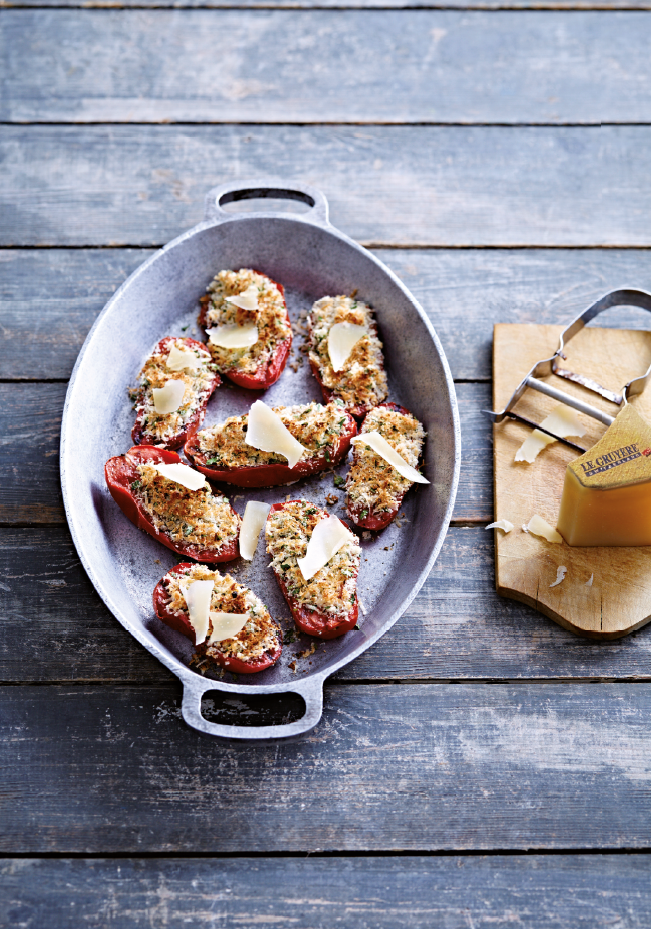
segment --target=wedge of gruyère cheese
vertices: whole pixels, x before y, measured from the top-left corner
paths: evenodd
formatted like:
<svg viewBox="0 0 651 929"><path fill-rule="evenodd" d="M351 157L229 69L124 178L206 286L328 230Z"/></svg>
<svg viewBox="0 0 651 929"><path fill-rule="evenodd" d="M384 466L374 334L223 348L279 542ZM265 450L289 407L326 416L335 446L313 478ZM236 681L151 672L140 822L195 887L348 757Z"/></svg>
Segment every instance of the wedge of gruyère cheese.
<svg viewBox="0 0 651 929"><path fill-rule="evenodd" d="M557 528L567 543L573 546L640 546L651 545L651 427L629 403L622 410L599 442L567 466Z"/></svg>

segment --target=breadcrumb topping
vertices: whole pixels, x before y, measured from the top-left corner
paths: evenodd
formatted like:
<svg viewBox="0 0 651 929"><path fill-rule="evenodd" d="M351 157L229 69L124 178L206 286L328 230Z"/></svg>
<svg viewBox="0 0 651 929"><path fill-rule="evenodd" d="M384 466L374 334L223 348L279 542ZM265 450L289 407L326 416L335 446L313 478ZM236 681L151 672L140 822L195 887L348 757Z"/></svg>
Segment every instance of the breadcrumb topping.
<svg viewBox="0 0 651 929"><path fill-rule="evenodd" d="M255 323L258 330L258 341L248 348L228 349L208 343L208 347L219 370L224 373L234 369L244 374L253 374L260 367L269 361L279 344L291 338L292 332L282 294L277 285L267 277L250 269L242 269L238 271L222 270L213 280L207 290L207 308L205 325L206 329L228 324L242 325ZM258 310L245 310L228 301L227 297L240 295L253 283L258 289Z"/></svg>
<svg viewBox="0 0 651 929"><path fill-rule="evenodd" d="M267 653L275 653L281 644L281 633L266 607L257 595L247 587L241 585L229 574L222 576L218 570L212 570L205 565L198 564L170 572L162 579L169 599L164 603L169 612L189 617L185 595L185 591L191 582L198 580L209 580L214 582L210 606L210 611L238 614L249 613L251 617L243 628L235 637L208 645L203 644L197 649L209 657L220 655L246 660L252 660L263 657ZM211 620L206 644L213 630Z"/></svg>
<svg viewBox="0 0 651 929"><path fill-rule="evenodd" d="M306 461L319 455L324 455L327 461L333 459L342 434L349 420L342 402L337 400L325 406L314 402L288 407L273 407L275 412L289 431L307 451L302 454L300 461ZM202 454L206 456L205 464L223 468L251 467L256 465L278 463L287 464L286 456L256 449L245 443L248 415L229 417L223 424L219 424L198 433L199 447Z"/></svg>
<svg viewBox="0 0 651 929"><path fill-rule="evenodd" d="M360 444L355 446L351 467L346 480L346 490L349 505L357 511L361 510L359 515L363 519L370 513L384 512L397 510L403 497L413 482L404 477L391 465L369 447ZM411 414L407 415L386 407L379 407L368 412L360 432L378 432L412 467L417 468L426 434L421 423Z"/></svg>
<svg viewBox="0 0 651 929"><path fill-rule="evenodd" d="M296 560L304 557L314 528L321 520L328 518L328 514L307 500L289 501L281 510L271 512L267 520L265 532L268 552L272 557L271 567L283 582L289 595L302 607L308 610L317 610L332 616L347 616L356 600L356 579L360 561L361 547L352 537L309 582L305 582Z"/></svg>
<svg viewBox="0 0 651 929"><path fill-rule="evenodd" d="M335 396L341 399L349 410L361 405L370 408L383 401L388 395L387 381L383 363L382 344L379 339L372 311L367 304L346 296L323 297L314 304L308 318L310 338L310 362L317 367L324 386L333 391ZM367 333L354 346L341 371L335 372L328 353L328 334L334 324L347 322L366 327Z"/></svg>
<svg viewBox="0 0 651 929"><path fill-rule="evenodd" d="M207 483L197 491L192 491L158 473L151 463L137 463L139 478L131 483L131 491L150 517L156 529L165 533L175 542L185 542L207 550L217 550L233 541L239 533L240 518L232 509L226 496L213 493Z"/></svg>
<svg viewBox="0 0 651 929"><path fill-rule="evenodd" d="M136 387L129 389L129 394L138 415L142 414L143 441L153 444L163 444L185 430L187 424L207 400L213 391L216 368L208 351L189 344L187 339L178 338L169 341L163 352L158 351L158 346L147 359L138 376L139 381ZM181 405L176 412L163 414L157 413L154 406L152 389L164 387L171 380L182 381L185 385L185 391ZM169 354L173 346L180 350L189 350L204 363L197 370L185 369L181 371L171 371L166 365Z"/></svg>

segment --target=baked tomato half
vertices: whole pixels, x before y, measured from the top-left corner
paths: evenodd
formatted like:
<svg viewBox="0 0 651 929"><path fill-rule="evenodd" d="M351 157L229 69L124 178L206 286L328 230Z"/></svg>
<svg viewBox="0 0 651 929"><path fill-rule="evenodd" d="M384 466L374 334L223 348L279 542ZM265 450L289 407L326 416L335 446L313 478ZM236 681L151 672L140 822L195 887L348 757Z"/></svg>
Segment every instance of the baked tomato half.
<svg viewBox="0 0 651 929"><path fill-rule="evenodd" d="M202 343L189 338L166 337L157 344L147 359L139 375L138 385L129 392L136 411L136 419L132 432L132 439L135 444L162 445L169 449L178 449L195 433L203 421L208 401L221 381L210 353ZM166 388L172 381L184 386L176 411L158 413L159 399L152 391Z"/></svg>
<svg viewBox="0 0 651 929"><path fill-rule="evenodd" d="M404 477L388 462L369 447L361 445L354 445L351 466L346 479L346 514L357 527L369 530L381 530L396 518L405 496L413 482ZM417 468L425 436L423 426L407 409L393 402L387 402L376 407L367 414L361 425L360 436L367 432L378 432L396 452L412 467Z"/></svg>
<svg viewBox="0 0 651 929"><path fill-rule="evenodd" d="M112 497L130 521L171 550L199 561L212 563L234 560L239 554L240 519L224 495L214 494L206 482L197 490L192 490L158 472L156 468L161 465L182 465L181 459L175 452L150 446L133 446L126 454L109 459L105 466L105 479Z"/></svg>
<svg viewBox="0 0 651 929"><path fill-rule="evenodd" d="M236 673L249 674L265 670L277 661L282 651L282 630L257 595L228 575L222 576L218 570L212 571L203 564L180 563L170 570L157 584L153 593L153 603L156 616L167 625L180 632L192 641L199 657ZM199 635L191 620L185 596L186 589L193 581L207 581L214 583L210 600L210 616L206 629ZM216 613L247 615L246 624L231 638L223 638L214 619Z"/></svg>
<svg viewBox="0 0 651 929"><path fill-rule="evenodd" d="M356 586L361 550L356 538L350 533L351 537L309 581L305 581L297 561L304 556L314 528L323 519L328 519L330 515L306 500L294 500L272 505L267 521L265 531L268 552L272 557L271 566L297 626L303 633L324 639L333 639L344 634L356 625L358 617L358 600Z"/></svg>
<svg viewBox="0 0 651 929"><path fill-rule="evenodd" d="M251 269L241 269L237 271L221 271L209 285L207 294L200 299L199 325L204 329L209 340L207 346L219 371L235 384L249 389L264 390L277 381L286 365L292 343L292 331L282 285L265 275ZM224 344L215 344L220 327L255 327L257 331L257 338L254 343L243 347L228 347ZM253 292L257 293L256 307L247 308L248 300L240 300L246 306L239 306L229 298L241 298Z"/></svg>
<svg viewBox="0 0 651 929"><path fill-rule="evenodd" d="M250 488L267 487L287 484L335 466L347 455L352 438L357 434L356 422L340 401L336 401L326 406L316 403L285 407L275 407L274 411L293 436L308 452L291 469L283 455L259 450L245 443L248 415L229 418L223 423L197 433L187 442L184 450L187 457L197 469L213 480Z"/></svg>

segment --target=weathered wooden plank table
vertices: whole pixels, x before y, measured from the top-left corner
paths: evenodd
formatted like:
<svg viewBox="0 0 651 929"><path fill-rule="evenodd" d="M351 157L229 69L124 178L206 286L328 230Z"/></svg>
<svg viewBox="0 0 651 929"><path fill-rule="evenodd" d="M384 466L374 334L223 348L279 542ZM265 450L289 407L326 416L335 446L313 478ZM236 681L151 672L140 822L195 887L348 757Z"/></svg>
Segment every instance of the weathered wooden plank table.
<svg viewBox="0 0 651 929"><path fill-rule="evenodd" d="M136 0L132 4L54 0L0 2L3 93L0 98L0 316L3 338L0 390L1 728L0 926L17 927L247 926L314 927L648 926L651 893L651 629L605 645L576 638L527 607L497 598L493 585L491 435L478 410L490 402L490 345L494 321L563 323L603 292L623 282L650 289L651 4L641 0L485 0L352 1ZM462 476L454 522L430 579L402 619L377 645L327 683L324 718L314 732L299 743L257 746L218 743L187 728L179 715L179 684L117 624L98 598L78 562L64 519L58 479L58 435L67 379L85 335L110 293L158 246L201 219L205 190L222 181L263 175L309 182L326 192L335 225L377 252L417 294L441 337L457 383L464 442ZM265 703L250 710L262 721L275 717L277 706ZM241 705L213 705L220 718L236 717Z"/></svg>

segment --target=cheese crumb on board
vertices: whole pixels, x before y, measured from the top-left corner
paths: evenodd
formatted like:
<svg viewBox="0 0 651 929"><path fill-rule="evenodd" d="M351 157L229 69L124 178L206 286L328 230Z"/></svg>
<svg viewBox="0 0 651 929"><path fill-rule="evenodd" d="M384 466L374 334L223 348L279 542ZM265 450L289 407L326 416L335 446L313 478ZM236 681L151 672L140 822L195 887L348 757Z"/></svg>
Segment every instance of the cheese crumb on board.
<svg viewBox="0 0 651 929"><path fill-rule="evenodd" d="M592 587L593 586L594 572L590 577L588 581L586 582L584 586L588 587Z"/></svg>
<svg viewBox="0 0 651 929"><path fill-rule="evenodd" d="M582 437L586 431L577 414L574 410L564 404L560 404L546 417L540 425L551 432L562 438L573 437ZM543 448L555 442L554 438L543 433L538 430L534 430L517 451L514 460L520 462L532 463Z"/></svg>
<svg viewBox="0 0 651 929"><path fill-rule="evenodd" d="M492 523L485 527L487 529L492 529L494 528L503 530L505 533L509 533L515 526L509 521L505 519L501 519Z"/></svg>
<svg viewBox="0 0 651 929"><path fill-rule="evenodd" d="M245 511L240 532L240 555L247 560L252 560L254 556L258 542L259 535L265 523L270 510L270 505L259 501L249 500L246 505Z"/></svg>
<svg viewBox="0 0 651 929"><path fill-rule="evenodd" d="M565 578L567 571L567 567L562 565L557 568L557 575L555 581L548 586L551 588L553 588L561 584Z"/></svg>
<svg viewBox="0 0 651 929"><path fill-rule="evenodd" d="M318 571L327 564L334 555L348 542L354 541L353 535L336 516L330 516L316 524L309 540L305 556L297 561L300 570L305 581L311 580Z"/></svg>
<svg viewBox="0 0 651 929"><path fill-rule="evenodd" d="M536 514L530 520L528 524L522 527L524 531L543 538L552 543L559 544L563 542L562 536L548 523L541 517Z"/></svg>
<svg viewBox="0 0 651 929"><path fill-rule="evenodd" d="M287 460L288 466L292 469L307 450L294 438L277 414L260 400L253 402L248 415L248 426L246 436L246 444L267 452L273 452L283 455Z"/></svg>
<svg viewBox="0 0 651 929"><path fill-rule="evenodd" d="M166 414L176 412L182 404L185 392L186 384L181 380L170 380L162 388L152 388L152 394L154 409L157 414Z"/></svg>

